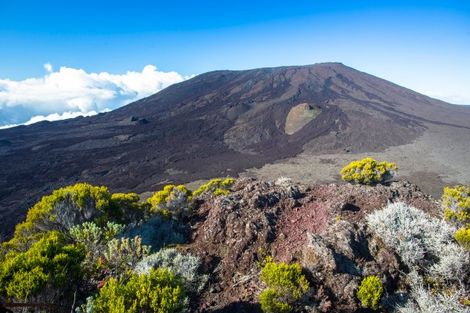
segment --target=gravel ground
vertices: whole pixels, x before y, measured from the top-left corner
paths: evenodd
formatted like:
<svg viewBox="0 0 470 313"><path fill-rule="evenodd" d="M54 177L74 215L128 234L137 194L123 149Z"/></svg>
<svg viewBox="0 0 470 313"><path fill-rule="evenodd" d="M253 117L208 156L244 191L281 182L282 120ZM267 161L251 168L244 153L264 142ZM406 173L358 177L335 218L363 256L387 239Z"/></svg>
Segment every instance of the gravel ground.
<svg viewBox="0 0 470 313"><path fill-rule="evenodd" d="M339 173L342 167L353 160L369 156L373 157L379 160L395 161L400 168L396 179L406 179L420 186L423 191L436 197L440 197L444 185L459 184L470 184L470 129L442 126L428 125L429 129L425 133L412 143L399 146L391 147L382 152L377 152L354 154L349 153L341 154L314 154L306 151L295 157L282 160L272 164L268 164L260 168L251 168L239 176L251 176L263 179L273 180L281 176L289 177L296 181L304 183L321 182L336 182L340 181Z"/></svg>

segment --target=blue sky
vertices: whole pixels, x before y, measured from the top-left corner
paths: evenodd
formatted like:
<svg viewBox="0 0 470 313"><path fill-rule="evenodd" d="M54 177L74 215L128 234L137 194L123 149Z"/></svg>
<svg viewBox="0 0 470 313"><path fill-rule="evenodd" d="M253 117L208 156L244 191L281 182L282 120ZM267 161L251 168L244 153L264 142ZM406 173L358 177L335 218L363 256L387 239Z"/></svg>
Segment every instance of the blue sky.
<svg viewBox="0 0 470 313"><path fill-rule="evenodd" d="M54 98L52 108L47 111L47 103L34 104L34 94L15 105L10 101L17 98L12 90L14 83L30 78L47 80L47 76L60 71L61 67L83 71L79 73L88 80L93 73L106 73L118 75L127 82L126 88L112 79L98 80L102 87L114 84L110 90L116 94L122 93L122 88L129 91L128 71L134 71L140 81L175 72L174 83L191 75L218 69L236 69L336 61L387 79L423 93L455 103L470 103L470 5L470 1L287 1L90 1L38 1L0 0L0 124L25 122L24 112L30 111L30 115L60 113L77 110L75 105L60 110L60 99ZM114 108L136 97L147 95L140 87L113 104L90 105L91 111ZM143 76L143 67L153 65L157 67L151 76ZM146 92L158 90L173 82L166 77L166 84L154 84L156 89L146 88ZM14 118L9 117L16 108L21 114ZM1 97L2 90L14 94L7 96ZM21 84L16 92L25 91ZM31 98L33 104L25 103ZM48 62L52 67L43 67Z"/></svg>

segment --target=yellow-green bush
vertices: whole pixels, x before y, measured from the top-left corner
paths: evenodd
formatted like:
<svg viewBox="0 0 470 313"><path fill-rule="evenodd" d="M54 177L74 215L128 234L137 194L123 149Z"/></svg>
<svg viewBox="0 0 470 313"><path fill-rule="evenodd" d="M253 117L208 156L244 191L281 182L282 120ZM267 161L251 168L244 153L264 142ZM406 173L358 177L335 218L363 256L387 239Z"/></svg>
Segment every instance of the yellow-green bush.
<svg viewBox="0 0 470 313"><path fill-rule="evenodd" d="M106 187L102 186L99 187L84 183L79 183L74 185L55 190L49 195L43 197L28 211L26 220L16 226L14 236L10 242L6 243L6 247L22 249L22 247L28 247L30 243L37 241L42 237L42 233L52 230L66 231L74 225L97 217L105 212L109 206L111 196Z"/></svg>
<svg viewBox="0 0 470 313"><path fill-rule="evenodd" d="M74 185L69 186L55 190L49 195L42 197L28 212L26 220L16 226L13 238L8 242L2 244L3 248L7 250L15 249L23 251L28 248L31 244L41 239L44 233L53 230L58 230L65 233L73 227L81 224L85 222L94 222L99 226L105 226L108 222L129 223L139 221L144 217L150 206L147 202L141 203L137 194L133 193L122 193L110 194L105 186L95 186L85 183L79 183Z"/></svg>
<svg viewBox="0 0 470 313"><path fill-rule="evenodd" d="M457 185L453 187L445 187L443 193L441 200L442 200L442 205L444 212L444 218L449 221L456 222L457 224L461 224L470 223L470 186Z"/></svg>
<svg viewBox="0 0 470 313"><path fill-rule="evenodd" d="M186 309L187 301L184 288L181 279L176 276L166 269L151 270L148 275L142 274L133 274L130 278L125 281L112 278L100 289L99 293L93 302L93 312L98 313L131 313L150 312L165 313L182 312Z"/></svg>
<svg viewBox="0 0 470 313"><path fill-rule="evenodd" d="M397 165L395 163L383 161L379 162L369 156L361 160L357 160L350 163L341 170L341 176L344 181L353 182L363 184L372 184L376 183L383 182L389 179L393 176L397 169Z"/></svg>
<svg viewBox="0 0 470 313"><path fill-rule="evenodd" d="M183 185L166 185L162 190L155 193L146 201L150 204L150 213L159 213L165 216L179 216L190 213L192 204L191 203L192 196L192 192Z"/></svg>
<svg viewBox="0 0 470 313"><path fill-rule="evenodd" d="M470 251L470 224L469 224L466 226L461 228L455 232L454 236L457 242L464 248Z"/></svg>
<svg viewBox="0 0 470 313"><path fill-rule="evenodd" d="M64 235L57 231L52 231L44 234L43 238L33 244L27 251L23 252L10 251L5 255L4 259L0 264L0 294L4 296L21 300L26 300L48 290L53 289L60 292L62 287L71 287L81 276L80 264L84 257L84 248L80 245L76 245L68 244Z"/></svg>
<svg viewBox="0 0 470 313"><path fill-rule="evenodd" d="M297 302L306 294L309 288L308 281L302 273L302 269L300 264L295 264L277 263L268 258L263 267L261 273L261 279L267 286L260 295L260 302L263 312L276 313L285 313L293 311Z"/></svg>
<svg viewBox="0 0 470 313"><path fill-rule="evenodd" d="M383 285L379 277L373 275L366 277L362 280L357 292L356 297L360 300L361 304L364 308L368 308L376 310L379 308L380 301L383 293Z"/></svg>
<svg viewBox="0 0 470 313"><path fill-rule="evenodd" d="M139 196L135 193L115 193L111 195L109 206L107 213L104 217L104 222L111 221L119 223L127 223L137 221L143 218L149 209L150 206L148 202L140 202Z"/></svg>
<svg viewBox="0 0 470 313"><path fill-rule="evenodd" d="M207 183L201 186L196 190L193 193L193 197L197 197L203 194L208 193L212 194L215 196L223 195L227 195L230 193L231 189L230 189L234 183L236 179L232 178L229 177L224 179L220 178L213 179L211 180Z"/></svg>

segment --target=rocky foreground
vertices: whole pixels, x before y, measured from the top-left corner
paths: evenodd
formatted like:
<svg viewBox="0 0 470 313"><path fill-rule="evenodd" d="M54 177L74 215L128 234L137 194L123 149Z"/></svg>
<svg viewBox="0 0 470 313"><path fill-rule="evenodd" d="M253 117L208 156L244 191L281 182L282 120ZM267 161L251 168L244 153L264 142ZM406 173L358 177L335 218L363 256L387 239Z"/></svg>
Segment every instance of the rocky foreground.
<svg viewBox="0 0 470 313"><path fill-rule="evenodd" d="M181 249L202 258L207 273L212 273L208 285L199 300L198 312L259 312L258 297L263 287L259 277L260 263L269 254L277 261L300 262L311 283L311 288L306 300L306 310L312 312L354 312L363 310L355 294L362 277L369 275L378 275L384 284L384 297L382 303L382 310L390 311L400 302L406 301L408 287L405 273L410 272L397 254L386 246L365 224L366 214L385 207L389 202L403 202L422 210L432 216L439 216L439 202L420 191L418 187L405 181L394 182L387 186L339 185L335 184L303 186L293 184L284 178L275 183L246 179L236 181L230 196L213 197L203 201L192 218L191 225L193 230L191 243ZM463 283L468 285L468 278L462 277Z"/></svg>

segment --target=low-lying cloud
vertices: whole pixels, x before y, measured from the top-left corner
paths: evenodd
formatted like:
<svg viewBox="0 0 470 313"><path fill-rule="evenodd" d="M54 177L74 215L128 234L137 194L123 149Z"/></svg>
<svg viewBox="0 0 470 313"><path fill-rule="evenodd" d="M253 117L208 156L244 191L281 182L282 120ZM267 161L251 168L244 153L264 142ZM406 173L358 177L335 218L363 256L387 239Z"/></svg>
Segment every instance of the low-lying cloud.
<svg viewBox="0 0 470 313"><path fill-rule="evenodd" d="M106 72L96 73L89 73L81 69L66 67L61 67L55 72L51 64L47 63L44 67L47 73L43 77L31 78L19 81L7 79L0 79L0 127L4 128L22 124L30 124L44 120L50 121L75 117L82 115L86 116L112 110L128 103L150 95L172 84L182 81L186 78L176 72L166 72L158 71L154 65L146 65L141 72L129 71L124 74L111 74Z"/></svg>
<svg viewBox="0 0 470 313"><path fill-rule="evenodd" d="M21 125L30 125L38 122L45 121L55 121L73 118L81 116L92 116L97 114L99 113L93 110L85 113L79 112L63 112L62 114L56 113L54 113L46 115L36 115L32 117L27 121L23 123L19 124L8 124L0 126L0 129L4 129L13 127ZM107 113L107 110L102 111Z"/></svg>

